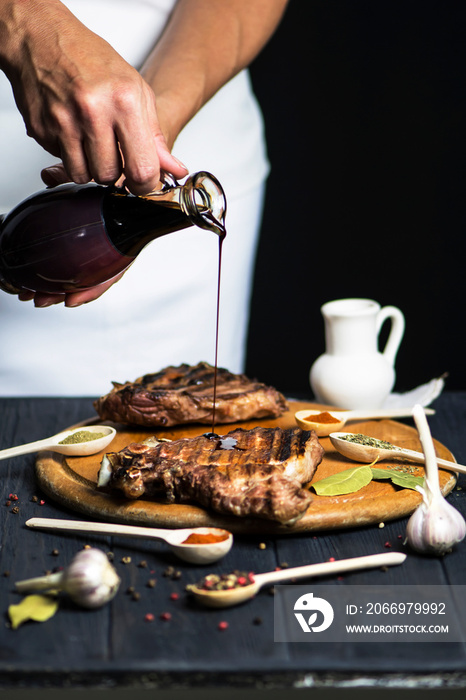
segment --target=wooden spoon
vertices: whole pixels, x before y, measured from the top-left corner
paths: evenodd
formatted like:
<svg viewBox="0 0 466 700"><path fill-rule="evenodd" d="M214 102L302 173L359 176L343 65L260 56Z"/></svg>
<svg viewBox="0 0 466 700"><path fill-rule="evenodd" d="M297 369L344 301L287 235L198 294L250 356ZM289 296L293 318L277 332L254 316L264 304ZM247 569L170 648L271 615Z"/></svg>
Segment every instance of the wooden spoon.
<svg viewBox="0 0 466 700"><path fill-rule="evenodd" d="M233 535L226 530L212 527L189 528L170 530L110 523L79 521L42 518L31 518L24 523L29 527L40 529L83 532L106 535L114 535L128 537L150 538L165 541L179 558L189 563L202 564L212 563L224 557L231 549L233 542ZM226 538L217 542L208 543L182 544L191 534L223 536L227 536Z"/></svg>
<svg viewBox="0 0 466 700"><path fill-rule="evenodd" d="M337 451L352 460L365 463L371 463L377 459L402 460L406 459L418 463L425 463L425 454L393 445L393 449L387 448L381 448L358 443L344 439L344 435L352 435L349 433L340 432L330 433L330 441ZM438 465L456 472L466 473L466 467L458 464L455 462L436 457Z"/></svg>
<svg viewBox="0 0 466 700"><path fill-rule="evenodd" d="M43 450L48 450L62 454L72 456L83 456L95 454L101 451L112 441L116 434L116 430L113 427L99 425L97 426L84 426L61 432L51 437L14 447L5 449L0 451L0 460ZM83 431L95 433L104 433L103 437L92 439L82 442L63 444L59 444L75 432Z"/></svg>
<svg viewBox="0 0 466 700"><path fill-rule="evenodd" d="M321 409L306 409L295 412L295 419L299 427L306 430L314 430L319 437L324 437L335 431L340 431L348 421L355 420L363 420L393 418L412 417L412 408L406 408L369 409L365 410L359 409L342 411ZM334 418L334 422L326 423L312 420L312 416L316 416L322 412L328 413ZM432 409L425 408L425 413L430 416L436 412Z"/></svg>
<svg viewBox="0 0 466 700"><path fill-rule="evenodd" d="M188 586L196 600L204 606L218 608L234 606L254 597L262 586L291 579L329 575L354 570L402 564L405 560L406 554L394 552L363 556L354 558L314 564L254 575L254 582L245 586L224 590L206 590L195 585Z"/></svg>

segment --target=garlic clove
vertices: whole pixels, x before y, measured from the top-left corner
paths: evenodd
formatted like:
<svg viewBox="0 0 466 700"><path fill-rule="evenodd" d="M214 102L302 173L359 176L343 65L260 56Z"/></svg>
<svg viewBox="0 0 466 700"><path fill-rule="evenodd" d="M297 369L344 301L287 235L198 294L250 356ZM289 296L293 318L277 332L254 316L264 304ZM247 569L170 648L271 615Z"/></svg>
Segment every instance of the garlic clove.
<svg viewBox="0 0 466 700"><path fill-rule="evenodd" d="M406 540L413 549L421 553L443 555L450 551L454 545L462 541L466 534L466 524L462 515L444 498L439 485L438 468L433 441L424 410L420 405L416 405L413 410L413 415L419 434L425 457L426 476L424 489L419 489L423 496L423 501L410 518L406 530Z"/></svg>
<svg viewBox="0 0 466 700"><path fill-rule="evenodd" d="M406 530L406 535L408 543L414 550L420 553L444 555L450 551L455 545L463 540L466 534L466 524L461 514L442 497L442 502L438 498L429 504L424 500L409 519Z"/></svg>
<svg viewBox="0 0 466 700"><path fill-rule="evenodd" d="M90 608L101 607L115 596L119 587L120 579L105 553L97 548L89 548L81 551L75 556L70 564L64 571L59 573L18 582L15 585L17 591L24 592L54 590L60 590L68 594L75 603L83 607Z"/></svg>
<svg viewBox="0 0 466 700"><path fill-rule="evenodd" d="M84 607L95 608L103 605L114 597L120 584L120 579L105 553L95 548L88 548L78 553L64 573L63 588L74 602Z"/></svg>

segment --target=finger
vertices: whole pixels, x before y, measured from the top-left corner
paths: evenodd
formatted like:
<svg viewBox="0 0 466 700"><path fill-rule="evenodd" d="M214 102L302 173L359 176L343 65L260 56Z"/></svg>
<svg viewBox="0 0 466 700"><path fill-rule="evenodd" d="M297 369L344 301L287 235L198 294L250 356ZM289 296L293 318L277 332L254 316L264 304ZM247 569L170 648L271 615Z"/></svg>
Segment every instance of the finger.
<svg viewBox="0 0 466 700"><path fill-rule="evenodd" d="M62 129L61 147L60 156L65 170L69 177L69 180L78 184L83 184L88 182L92 179L88 165L87 159L80 133L76 129L76 124L68 124Z"/></svg>
<svg viewBox="0 0 466 700"><path fill-rule="evenodd" d="M35 292L31 291L25 290L27 291L23 291L18 294L18 299L21 301L29 301L33 299L34 299Z"/></svg>
<svg viewBox="0 0 466 700"><path fill-rule="evenodd" d="M72 308L88 303L97 299L122 277L124 273L120 273L120 274L108 281L102 284L82 291L69 293L65 294L65 306Z"/></svg>
<svg viewBox="0 0 466 700"><path fill-rule="evenodd" d="M104 129L88 134L84 144L84 149L86 154L88 166L92 179L99 183L108 185L112 184L119 179L123 171L123 166L121 154L113 129Z"/></svg>
<svg viewBox="0 0 466 700"><path fill-rule="evenodd" d="M39 292L34 294L34 306L38 308L43 308L58 304L63 302L65 298L65 294L57 294L39 293Z"/></svg>
<svg viewBox="0 0 466 700"><path fill-rule="evenodd" d="M176 178L181 178L186 176L190 170L179 160L171 154L164 138L162 134L160 134L155 138L157 151L161 169L172 174Z"/></svg>
<svg viewBox="0 0 466 700"><path fill-rule="evenodd" d="M41 177L45 185L49 187L54 187L60 184L70 182L70 179L64 168L63 164L54 164L56 165L49 166L45 168L41 171Z"/></svg>

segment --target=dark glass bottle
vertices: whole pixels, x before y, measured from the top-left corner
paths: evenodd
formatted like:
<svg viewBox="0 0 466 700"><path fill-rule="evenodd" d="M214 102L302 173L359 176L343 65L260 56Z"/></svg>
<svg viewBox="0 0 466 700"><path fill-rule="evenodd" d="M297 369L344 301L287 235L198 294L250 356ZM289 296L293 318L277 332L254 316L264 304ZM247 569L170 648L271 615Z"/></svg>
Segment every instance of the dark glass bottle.
<svg viewBox="0 0 466 700"><path fill-rule="evenodd" d="M128 268L144 247L158 237L194 225L213 231L221 237L225 235L224 220L226 209L225 195L219 182L209 173L202 172L191 175L182 186L169 176L164 176L161 189L142 197L130 194L123 188L119 189L93 184L82 185L68 184L44 190L26 199L4 218L0 231L0 289L16 294L23 290L51 293L61 293L82 290L102 283L113 278Z"/></svg>

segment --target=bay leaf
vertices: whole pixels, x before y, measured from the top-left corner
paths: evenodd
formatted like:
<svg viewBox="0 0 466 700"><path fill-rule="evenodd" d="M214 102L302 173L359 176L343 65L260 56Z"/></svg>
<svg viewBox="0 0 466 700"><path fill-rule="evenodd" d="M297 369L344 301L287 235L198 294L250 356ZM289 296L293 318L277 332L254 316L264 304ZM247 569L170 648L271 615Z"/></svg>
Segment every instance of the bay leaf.
<svg viewBox="0 0 466 700"><path fill-rule="evenodd" d="M378 469L372 468L372 472L374 480L389 479L393 482L392 483L400 487L415 490L417 490L417 486L424 486L424 476L417 476L395 469Z"/></svg>
<svg viewBox="0 0 466 700"><path fill-rule="evenodd" d="M369 484L373 477L371 467L368 465L361 466L345 470L331 475L312 484L311 485L319 496L331 496L342 495L352 493L357 491Z"/></svg>
<svg viewBox="0 0 466 700"><path fill-rule="evenodd" d="M59 604L57 598L47 595L33 594L26 596L19 604L8 606L8 612L10 619L12 628L17 629L20 625L29 620L41 622L48 620L56 613Z"/></svg>

